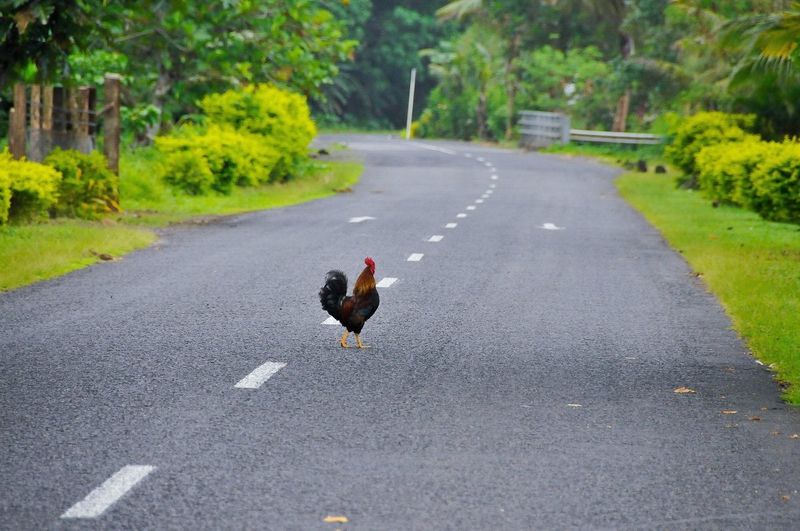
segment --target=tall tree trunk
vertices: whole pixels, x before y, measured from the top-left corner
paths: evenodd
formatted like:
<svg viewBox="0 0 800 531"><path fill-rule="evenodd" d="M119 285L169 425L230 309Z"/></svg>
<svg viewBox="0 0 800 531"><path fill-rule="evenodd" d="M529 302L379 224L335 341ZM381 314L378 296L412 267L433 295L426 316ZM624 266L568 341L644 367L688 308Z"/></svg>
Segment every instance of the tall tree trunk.
<svg viewBox="0 0 800 531"><path fill-rule="evenodd" d="M486 86L481 86L479 94L478 103L476 111L477 132L480 140L487 140L487 118L488 116Z"/></svg>
<svg viewBox="0 0 800 531"><path fill-rule="evenodd" d="M623 94L618 101L612 129L615 132L625 132L627 119L629 113L631 93L630 89L626 88Z"/></svg>
<svg viewBox="0 0 800 531"><path fill-rule="evenodd" d="M511 39L505 63L505 84L507 103L507 115L505 137L509 141L513 135L513 126L515 122L515 101L518 88L518 81L516 77L515 66L514 62L519 53L521 36L518 34Z"/></svg>
<svg viewBox="0 0 800 531"><path fill-rule="evenodd" d="M169 93L173 86L173 78L170 71L164 65L162 61L159 67L159 73L153 93L153 105L158 109L158 119L154 124L146 126L146 137L152 143L160 131L162 121L163 111Z"/></svg>
<svg viewBox="0 0 800 531"><path fill-rule="evenodd" d="M625 132L627 121L630 107L631 93L630 87L626 87L625 91L618 101L615 115L612 130L616 132ZM621 54L623 59L627 59L635 54L635 46L633 38L627 34L620 34Z"/></svg>

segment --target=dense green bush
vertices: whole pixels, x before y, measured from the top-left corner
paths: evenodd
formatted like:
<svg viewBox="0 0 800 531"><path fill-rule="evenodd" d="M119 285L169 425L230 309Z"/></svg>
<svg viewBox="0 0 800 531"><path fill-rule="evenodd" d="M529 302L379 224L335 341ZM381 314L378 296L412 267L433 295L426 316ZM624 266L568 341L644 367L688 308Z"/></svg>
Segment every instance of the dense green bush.
<svg viewBox="0 0 800 531"><path fill-rule="evenodd" d="M272 146L265 144L263 136L234 130L231 126L212 125L205 129L194 126L184 126L175 130L172 136L160 137L156 139L156 146L164 155L164 179L169 183L182 189L187 193L195 195L207 193L212 190L229 195L234 185L251 186L269 182L280 178L275 169L280 159L280 155Z"/></svg>
<svg viewBox="0 0 800 531"><path fill-rule="evenodd" d="M788 140L782 143L748 140L705 147L696 157L700 187L704 194L716 201L738 205L753 210L766 219L777 221L800 222L800 143L794 140Z"/></svg>
<svg viewBox="0 0 800 531"><path fill-rule="evenodd" d="M695 179L698 173L695 158L702 149L709 146L731 142L737 142L749 139L758 140L757 136L746 133L754 125L755 117L751 115L745 115L727 114L719 112L702 112L683 119L672 127L671 136L671 142L666 147L664 153L666 158L684 172L685 176L680 184L696 185Z"/></svg>
<svg viewBox="0 0 800 531"><path fill-rule="evenodd" d="M44 160L45 164L54 168L62 174L58 189L58 200L51 209L52 215L94 219L104 214L119 211L118 194L118 177L108 169L105 157L97 151L86 154L73 150L62 150L57 148Z"/></svg>
<svg viewBox="0 0 800 531"><path fill-rule="evenodd" d="M728 203L750 208L754 195L751 176L756 167L779 145L752 139L744 141L720 144L705 147L697 154L695 159L698 175L698 184L703 193L712 200L722 203Z"/></svg>
<svg viewBox="0 0 800 531"><path fill-rule="evenodd" d="M768 220L800 223L800 145L795 141L787 141L779 145L780 149L770 150L769 155L755 169L752 175L753 197L751 208Z"/></svg>
<svg viewBox="0 0 800 531"><path fill-rule="evenodd" d="M10 178L7 172L4 172L2 168L2 162L0 162L0 225L5 224L8 220L10 207L11 197Z"/></svg>
<svg viewBox="0 0 800 531"><path fill-rule="evenodd" d="M0 223L5 223L11 218L28 218L46 215L50 207L54 205L58 198L58 185L62 175L55 169L45 165L24 160L14 160L7 150L0 154Z"/></svg>
<svg viewBox="0 0 800 531"><path fill-rule="evenodd" d="M230 90L226 92L207 96L201 100L200 105L211 124L220 124L263 136L263 140L280 155L272 170L273 175L280 179L287 179L296 169L298 163L308 157L308 146L317 132L305 97L270 85L251 85L239 90Z"/></svg>

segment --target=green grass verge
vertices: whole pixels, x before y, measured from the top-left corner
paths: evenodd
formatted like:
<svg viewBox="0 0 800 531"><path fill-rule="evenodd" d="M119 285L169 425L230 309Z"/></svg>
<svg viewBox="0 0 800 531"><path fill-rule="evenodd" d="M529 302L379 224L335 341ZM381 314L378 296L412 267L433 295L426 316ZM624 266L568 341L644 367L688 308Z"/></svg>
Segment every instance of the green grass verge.
<svg viewBox="0 0 800 531"><path fill-rule="evenodd" d="M663 146L657 145L634 145L598 144L589 144L571 143L566 145L558 144L554 144L541 151L547 153L587 156L597 158L612 163L616 163L617 161L634 162L640 159L654 162L660 162L662 158Z"/></svg>
<svg viewBox="0 0 800 531"><path fill-rule="evenodd" d="M134 250L150 245L158 236L150 229L199 217L218 216L292 205L328 196L357 184L364 164L354 161L309 163L301 174L290 182L254 188L238 188L230 195L189 196L175 192L159 179L157 153L149 148L124 153L121 162L120 189L124 213L113 220L108 218L105 223L63 219L33 224L0 226L0 291L5 291L64 274L99 261L96 255L106 253L116 258Z"/></svg>
<svg viewBox="0 0 800 531"><path fill-rule="evenodd" d="M800 229L797 225L767 222L754 213L739 208L727 207L714 208L697 192L677 189L674 184L675 174L662 175L630 173L620 177L616 182L620 193L646 217L686 259L719 300L732 320L736 330L759 359L776 370L778 379L787 386L783 397L791 403L800 405Z"/></svg>
<svg viewBox="0 0 800 531"><path fill-rule="evenodd" d="M237 188L229 195L214 194L201 196L190 196L176 191L154 176L158 175L158 153L150 148L123 153L120 172L120 192L122 199L122 207L127 213L121 220L127 223L160 226L201 216L228 215L297 204L328 196L356 184L363 170L363 163L355 161L310 162L292 181L251 188Z"/></svg>
<svg viewBox="0 0 800 531"><path fill-rule="evenodd" d="M39 224L0 226L0 291L5 291L64 274L91 264L99 260L95 255L105 253L117 257L134 250L148 246L157 236L151 231L131 227L73 220L58 220Z"/></svg>

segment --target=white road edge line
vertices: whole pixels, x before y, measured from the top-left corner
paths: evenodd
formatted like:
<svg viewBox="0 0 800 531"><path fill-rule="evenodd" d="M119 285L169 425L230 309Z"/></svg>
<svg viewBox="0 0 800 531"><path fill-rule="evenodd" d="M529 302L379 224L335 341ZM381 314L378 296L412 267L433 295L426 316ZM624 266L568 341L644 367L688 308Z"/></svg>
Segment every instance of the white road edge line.
<svg viewBox="0 0 800 531"><path fill-rule="evenodd" d="M266 362L254 370L233 386L237 388L254 389L258 389L271 377L281 369L285 367L287 363L279 362Z"/></svg>
<svg viewBox="0 0 800 531"><path fill-rule="evenodd" d="M445 237L442 235L433 235L426 241L431 242L439 242Z"/></svg>
<svg viewBox="0 0 800 531"><path fill-rule="evenodd" d="M447 223L445 226L445 228L450 229L456 228L457 227L457 223L453 222L451 223Z"/></svg>
<svg viewBox="0 0 800 531"><path fill-rule="evenodd" d="M331 316L332 317L329 317L324 321L320 324L327 325L338 325L340 324L338 320Z"/></svg>
<svg viewBox="0 0 800 531"><path fill-rule="evenodd" d="M407 261L419 261L423 258L424 254L420 253L412 253L407 259Z"/></svg>
<svg viewBox="0 0 800 531"><path fill-rule="evenodd" d="M389 287L399 279L392 277L383 277L375 286L381 288L385 288Z"/></svg>
<svg viewBox="0 0 800 531"><path fill-rule="evenodd" d="M455 217L460 218L466 218L467 216L467 214L465 213L460 213Z"/></svg>
<svg viewBox="0 0 800 531"><path fill-rule="evenodd" d="M152 466L138 465L126 465L98 487L93 490L82 500L76 503L61 515L61 519L80 518L95 518L101 515L113 504L121 498L157 467Z"/></svg>
<svg viewBox="0 0 800 531"><path fill-rule="evenodd" d="M412 144L422 148L447 154L454 155L458 154L457 152L452 150L418 142L411 142Z"/></svg>

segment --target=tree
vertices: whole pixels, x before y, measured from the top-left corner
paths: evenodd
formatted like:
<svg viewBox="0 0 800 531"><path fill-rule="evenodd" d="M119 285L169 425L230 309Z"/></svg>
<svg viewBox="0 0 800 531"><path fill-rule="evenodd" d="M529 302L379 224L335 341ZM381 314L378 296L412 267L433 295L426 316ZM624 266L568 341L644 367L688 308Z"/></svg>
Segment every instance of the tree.
<svg viewBox="0 0 800 531"><path fill-rule="evenodd" d="M184 0L144 0L132 8L122 10L113 31L112 46L129 58L129 77L133 80L131 87L135 99L149 102L161 113L180 115L193 111L195 101L208 92L247 83L269 82L296 90L308 96L322 96L322 87L331 82L338 72L337 62L345 61L356 43L343 37L342 26L332 15L309 0L264 0L260 2L230 1L224 10L214 4ZM159 131L160 120L147 131L151 138Z"/></svg>
<svg viewBox="0 0 800 531"><path fill-rule="evenodd" d="M109 20L117 10L131 2L123 0L110 5L102 0L80 0L69 2L54 0L3 0L0 9L0 88L7 86L12 82L33 74L41 81L52 80L62 76L70 52L87 48L98 34L102 34Z"/></svg>

